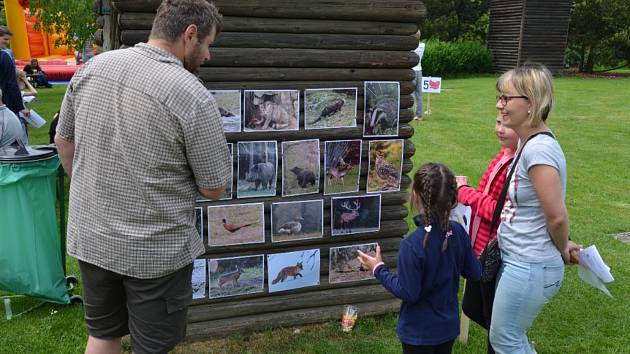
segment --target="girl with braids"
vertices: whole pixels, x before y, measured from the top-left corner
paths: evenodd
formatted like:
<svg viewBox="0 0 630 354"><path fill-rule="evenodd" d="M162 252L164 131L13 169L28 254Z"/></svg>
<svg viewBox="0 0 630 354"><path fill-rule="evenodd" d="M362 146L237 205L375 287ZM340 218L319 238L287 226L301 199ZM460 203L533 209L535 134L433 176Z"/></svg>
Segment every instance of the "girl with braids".
<svg viewBox="0 0 630 354"><path fill-rule="evenodd" d="M375 258L358 251L358 257L362 264L371 269L374 275L388 291L402 300L397 328L397 332L403 348L403 353L450 353L454 340L459 334L459 314L458 295L460 274L470 280L478 280L480 276L480 265L472 249L467 232L459 223L449 220L449 214L457 203L457 185L454 175L445 165L437 163L427 163L419 168L414 175L410 202L412 207L419 214L413 218L417 229L401 241L397 265L397 273L390 272L387 266L382 262L380 247L377 247Z"/></svg>

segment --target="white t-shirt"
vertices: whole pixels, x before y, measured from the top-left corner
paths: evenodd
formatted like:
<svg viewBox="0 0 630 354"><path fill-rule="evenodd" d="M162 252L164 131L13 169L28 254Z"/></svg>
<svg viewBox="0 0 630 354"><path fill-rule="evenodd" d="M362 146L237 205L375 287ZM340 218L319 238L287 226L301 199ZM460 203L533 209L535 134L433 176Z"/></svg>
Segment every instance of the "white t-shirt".
<svg viewBox="0 0 630 354"><path fill-rule="evenodd" d="M526 144L517 165L511 167L516 169L509 184L507 200L501 214L501 222L498 231L500 250L521 262L536 263L547 261L560 255L551 238L546 226L544 214L531 181L528 174L529 169L537 165L545 165L550 166L558 170L560 176L563 200L565 198L566 188L566 162L564 154L558 142L552 137L540 134L534 137Z"/></svg>
<svg viewBox="0 0 630 354"><path fill-rule="evenodd" d="M418 64L414 67L413 68L414 71L422 71L422 68L421 63L425 47L425 43L420 42L418 46L414 51L417 54L419 58L419 60Z"/></svg>

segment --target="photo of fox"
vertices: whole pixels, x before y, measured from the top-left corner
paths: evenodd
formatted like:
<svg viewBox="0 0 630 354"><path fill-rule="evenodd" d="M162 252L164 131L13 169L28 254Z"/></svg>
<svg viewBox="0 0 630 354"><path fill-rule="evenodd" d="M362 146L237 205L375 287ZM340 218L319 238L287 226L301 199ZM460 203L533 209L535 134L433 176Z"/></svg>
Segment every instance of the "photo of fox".
<svg viewBox="0 0 630 354"><path fill-rule="evenodd" d="M282 195L287 196L319 193L320 171L320 147L318 138L309 140L289 141L282 142Z"/></svg>
<svg viewBox="0 0 630 354"><path fill-rule="evenodd" d="M223 122L223 128L224 132L241 132L241 94L240 90L208 90L214 98Z"/></svg>
<svg viewBox="0 0 630 354"><path fill-rule="evenodd" d="M212 247L239 244L258 243L264 243L264 203L248 203L246 204L239 204L217 205L209 206L207 215L208 223L208 245Z"/></svg>
<svg viewBox="0 0 630 354"><path fill-rule="evenodd" d="M370 270L362 266L360 262L357 258L357 251L359 250L373 257L375 256L377 243L370 243L368 244L364 244L330 248L329 259L329 284L354 281L366 280L374 278Z"/></svg>
<svg viewBox="0 0 630 354"><path fill-rule="evenodd" d="M323 200L314 200L272 203L271 210L271 228L272 242L279 242L301 240L305 239L320 238L323 236Z"/></svg>
<svg viewBox="0 0 630 354"><path fill-rule="evenodd" d="M292 252L273 254L267 255L268 279L268 283L269 293L300 288L310 286L319 285L320 277L320 249L311 249Z"/></svg>
<svg viewBox="0 0 630 354"><path fill-rule="evenodd" d="M195 299L202 299L206 297L206 259L195 259L193 264L192 281L192 291L193 289L192 298Z"/></svg>
<svg viewBox="0 0 630 354"><path fill-rule="evenodd" d="M262 292L264 288L264 255L256 255L254 256L234 257L210 259L207 260L209 284L209 298L217 298Z"/></svg>

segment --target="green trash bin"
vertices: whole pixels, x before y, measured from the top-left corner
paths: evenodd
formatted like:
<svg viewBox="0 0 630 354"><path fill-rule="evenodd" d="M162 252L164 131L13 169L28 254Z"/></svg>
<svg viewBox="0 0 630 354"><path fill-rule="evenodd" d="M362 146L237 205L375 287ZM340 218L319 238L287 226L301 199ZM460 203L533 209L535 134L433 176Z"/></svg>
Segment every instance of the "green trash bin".
<svg viewBox="0 0 630 354"><path fill-rule="evenodd" d="M60 161L54 148L43 149L6 147L0 150L0 289L54 303L69 304L70 300L63 262L64 250L58 230L55 206L56 188L56 175Z"/></svg>

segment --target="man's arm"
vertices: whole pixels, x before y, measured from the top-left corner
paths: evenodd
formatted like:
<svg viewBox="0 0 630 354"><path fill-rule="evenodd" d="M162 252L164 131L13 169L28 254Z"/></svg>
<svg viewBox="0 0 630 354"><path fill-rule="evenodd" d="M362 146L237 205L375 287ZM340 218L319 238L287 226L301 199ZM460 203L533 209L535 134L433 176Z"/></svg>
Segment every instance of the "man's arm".
<svg viewBox="0 0 630 354"><path fill-rule="evenodd" d="M209 189L198 187L198 189L199 193L203 195L205 197L211 200L217 200L221 198L224 194L227 186L225 186L220 188L214 189Z"/></svg>
<svg viewBox="0 0 630 354"><path fill-rule="evenodd" d="M66 173L70 177L72 177L72 173L73 161L75 149L75 144L64 139L57 133L54 139L61 161L63 167Z"/></svg>

